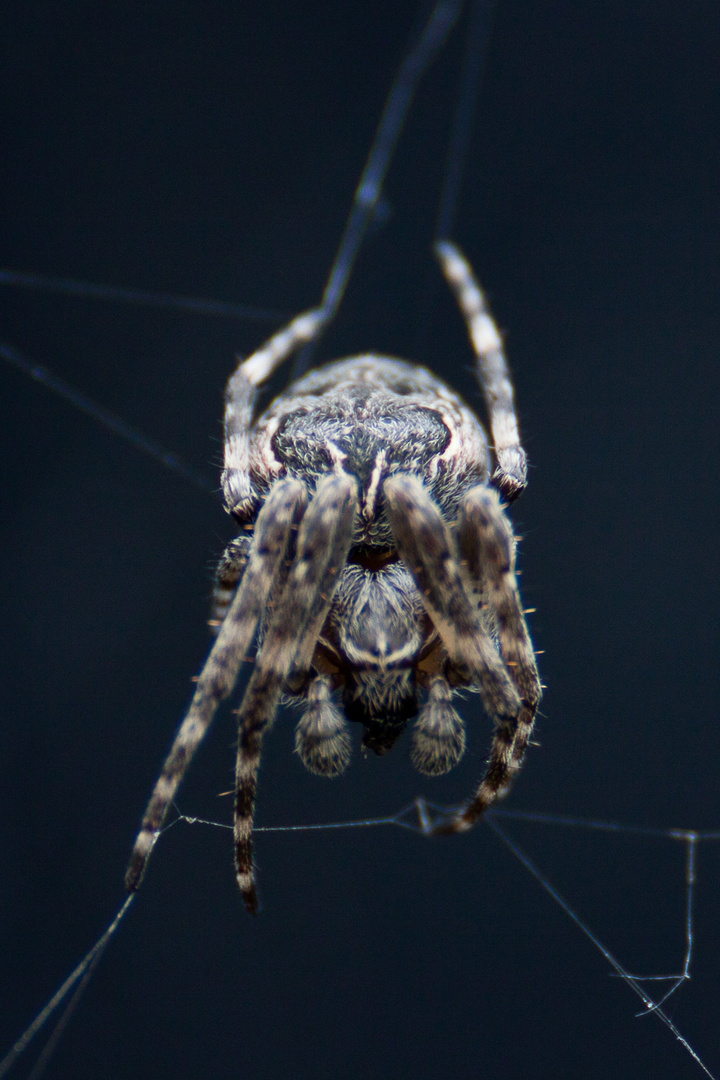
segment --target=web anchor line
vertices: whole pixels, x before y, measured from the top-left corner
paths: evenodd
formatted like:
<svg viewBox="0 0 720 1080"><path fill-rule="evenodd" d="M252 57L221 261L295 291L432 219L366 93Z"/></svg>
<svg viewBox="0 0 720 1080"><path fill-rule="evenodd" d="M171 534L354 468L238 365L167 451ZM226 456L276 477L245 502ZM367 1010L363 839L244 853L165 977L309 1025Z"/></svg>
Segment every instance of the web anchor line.
<svg viewBox="0 0 720 1080"><path fill-rule="evenodd" d="M0 1080L5 1077L56 1010L72 995L33 1069L32 1078L39 1077L51 1055L70 1017L110 941L135 898L135 894L130 894L125 899L108 926L85 956L44 1006L6 1055L0 1062Z"/></svg>
<svg viewBox="0 0 720 1080"><path fill-rule="evenodd" d="M410 44L387 96L377 131L359 181L321 302L326 324L332 320L340 304L358 256L381 199L384 182L418 86L463 12L464 0L437 0L419 35ZM209 299L96 284L79 280L0 268L0 285L80 297L260 322L277 322L287 317L281 312L252 305L227 303ZM489 0L475 0L453 129L448 151L436 225L436 236L445 240L455 215L470 138L489 21ZM33 362L9 345L0 344L0 356L30 377L190 483L207 491L216 491L204 475L94 401L42 365ZM292 376L296 378L309 368L319 337L298 352Z"/></svg>
<svg viewBox="0 0 720 1080"><path fill-rule="evenodd" d="M161 445L138 430L42 365L35 363L10 345L0 343L0 357L62 399L68 401L75 407L118 436L142 453L152 458L194 486L210 494L217 494L217 484L212 482L201 472L185 462L179 455L165 449Z"/></svg>
<svg viewBox="0 0 720 1080"><path fill-rule="evenodd" d="M612 975L623 980L642 1002L643 1008L638 1016L656 1015L710 1080L718 1080L664 1010L663 1005L679 986L690 980L694 938L694 907L696 876L697 848L700 841L720 840L720 832L644 828L613 822L496 809L488 812L484 820L489 828L600 953L613 970ZM544 874L499 824L500 820L523 820L540 824L676 840L685 843L685 955L681 974L673 976L639 976L628 971L564 898ZM90 978L136 895L131 894L125 899L105 931L32 1022L0 1063L0 1080L4 1078L53 1014L65 1003L65 1008L31 1074L31 1080L38 1080L56 1045ZM257 833L304 832L395 826L426 837L431 835L438 821L456 812L457 808L439 806L420 797L393 814L346 821L283 826L259 826ZM181 823L227 829L233 826L178 812L178 816L163 829L158 838ZM674 983L656 1002L643 987L646 982L664 980Z"/></svg>
<svg viewBox="0 0 720 1080"><path fill-rule="evenodd" d="M323 294L320 306L325 315L324 326L328 325L335 316L344 294L351 274L381 197L384 182L409 110L420 82L437 55L461 14L464 0L438 0L417 39L409 46L386 99L378 127L355 192L351 208ZM309 369L320 338L316 337L298 352L291 377L297 378Z"/></svg>
<svg viewBox="0 0 720 1080"><path fill-rule="evenodd" d="M287 314L278 310L262 308L258 306L225 302L200 297L178 296L172 294L97 284L73 279L55 277L7 269L0 269L0 285L72 296L87 299L125 303L141 306L161 308L214 317L230 318L267 323L281 322L287 318Z"/></svg>
<svg viewBox="0 0 720 1080"><path fill-rule="evenodd" d="M382 194L382 188L410 107L422 78L442 48L462 11L464 0L437 0L417 39L410 46L388 94L374 140L358 183L342 237L326 284L321 303L326 323L332 320L338 308ZM234 305L211 300L108 286L0 268L0 285L42 290L87 298L109 300L197 313L268 322L285 318L280 312L248 305ZM209 491L216 490L202 474L95 402L41 365L33 363L9 345L0 345L0 356L134 446L191 483ZM293 372L295 379L308 368L318 338L298 352ZM462 170L462 162L457 162L447 198L451 201ZM472 102L466 102L467 117L465 127L472 121ZM463 154L462 138L455 153ZM448 168L454 163L451 155Z"/></svg>
<svg viewBox="0 0 720 1080"><path fill-rule="evenodd" d="M702 835L691 831L683 833L674 831L671 835L675 838L683 840L686 844L685 861L685 880L686 890L685 905L686 909L685 924L685 956L681 974L647 976L637 975L629 976L636 982L668 982L672 984L658 1002L635 1015L644 1016L656 1011L671 997L680 986L691 978L690 969L694 942L693 929L693 917L694 891L696 879L696 860L697 844Z"/></svg>

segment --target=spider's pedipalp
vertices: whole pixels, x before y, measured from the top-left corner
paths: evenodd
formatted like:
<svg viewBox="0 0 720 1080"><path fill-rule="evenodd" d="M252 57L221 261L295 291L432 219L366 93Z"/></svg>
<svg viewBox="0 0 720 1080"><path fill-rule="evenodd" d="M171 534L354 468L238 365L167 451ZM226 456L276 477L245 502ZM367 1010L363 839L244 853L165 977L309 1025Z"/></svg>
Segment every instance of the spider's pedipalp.
<svg viewBox="0 0 720 1080"><path fill-rule="evenodd" d="M254 913L258 910L252 862L252 834L255 797L263 734L274 721L283 683L293 669L298 670L300 657L311 656L330 605L339 574L344 567L350 547L358 502L356 481L344 474L327 476L320 482L300 524L294 560L284 589L274 603L265 637L239 711L239 736L236 767L235 822L236 875L247 909Z"/></svg>
<svg viewBox="0 0 720 1080"><path fill-rule="evenodd" d="M426 775L442 775L454 767L463 755L466 743L464 722L452 705L452 692L446 678L437 675L430 684L427 701L413 727L411 758L413 764L418 771Z"/></svg>
<svg viewBox="0 0 720 1080"><path fill-rule="evenodd" d="M521 446L515 409L513 387L499 332L489 310L482 290L470 264L455 244L445 241L436 241L434 248L444 274L465 319L469 335L477 360L476 374L484 395L489 418L497 465L493 480L508 501L512 501L522 493L527 483L527 465L525 453Z"/></svg>
<svg viewBox="0 0 720 1080"><path fill-rule="evenodd" d="M328 676L316 676L309 685L306 698L307 708L296 726L295 739L295 749L307 769L316 775L333 776L341 774L349 763L351 752L351 743L348 729L349 725L343 713L333 700L330 682Z"/></svg>
<svg viewBox="0 0 720 1080"><path fill-rule="evenodd" d="M205 734L220 702L230 694L238 677L240 666L251 643L274 582L288 551L292 530L306 502L306 486L298 480L288 479L277 482L260 512L245 573L215 642L199 677L190 708L179 729L150 799L132 853L126 876L126 887L131 893L137 889L143 877L149 856L156 840L170 804L197 748Z"/></svg>

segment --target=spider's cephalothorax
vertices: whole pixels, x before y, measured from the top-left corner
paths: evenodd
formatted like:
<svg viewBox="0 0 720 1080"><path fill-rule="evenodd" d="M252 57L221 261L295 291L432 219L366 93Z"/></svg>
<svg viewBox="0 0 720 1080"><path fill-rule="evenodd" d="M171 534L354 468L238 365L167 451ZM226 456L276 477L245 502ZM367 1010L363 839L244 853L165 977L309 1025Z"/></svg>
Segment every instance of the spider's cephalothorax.
<svg viewBox="0 0 720 1080"><path fill-rule="evenodd" d="M483 426L460 398L425 369L374 354L330 364L297 380L253 423L257 389L297 347L313 339L325 322L322 310L299 316L238 368L227 385L224 491L226 504L243 531L227 548L218 570L214 615L219 634L149 804L128 871L128 888L136 888L176 787L219 702L233 690L243 658L257 635L257 656L239 713L235 824L237 878L249 909L257 908L252 859L252 822L262 736L272 723L283 693L300 702L303 710L295 732L298 753L310 771L332 776L344 770L350 756L349 719L364 724L363 745L379 754L388 751L413 717L412 758L419 771L435 774L449 770L463 754L464 726L451 701L455 688L476 688L496 727L487 771L466 808L436 823L436 832L466 830L508 787L524 756L540 696L540 684L514 574L515 542L497 491L512 500L525 486L526 465L517 430L512 389L499 337L468 263L452 245L441 244L437 253L467 321L488 409L496 469L491 477L491 455Z"/></svg>

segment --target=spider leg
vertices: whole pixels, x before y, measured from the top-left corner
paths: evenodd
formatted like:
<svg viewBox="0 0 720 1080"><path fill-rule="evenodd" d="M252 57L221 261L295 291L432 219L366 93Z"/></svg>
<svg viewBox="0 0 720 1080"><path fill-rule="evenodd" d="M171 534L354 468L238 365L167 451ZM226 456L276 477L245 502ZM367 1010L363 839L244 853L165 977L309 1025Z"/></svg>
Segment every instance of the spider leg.
<svg viewBox="0 0 720 1080"><path fill-rule="evenodd" d="M461 507L457 524L457 540L460 557L473 583L477 583L488 601L495 616L501 654L520 695L532 705L537 706L541 696L541 687L533 648L521 604L515 572L515 540L496 491L479 485L468 492Z"/></svg>
<svg viewBox="0 0 720 1080"><path fill-rule="evenodd" d="M445 277L453 292L466 322L477 363L476 374L485 398L497 463L493 481L508 501L514 500L524 489L527 483L527 467L525 454L520 443L513 388L498 329L490 313L480 286L469 263L454 244L447 241L437 241L434 247Z"/></svg>
<svg viewBox="0 0 720 1080"><path fill-rule="evenodd" d="M248 358L241 360L226 386L225 421L225 456L222 484L227 509L244 517L244 512L260 500L253 489L249 473L249 452L251 427L258 389L295 350L310 341L319 333L328 316L318 308L299 315L274 335ZM244 534L229 543L217 568L210 625L213 630L219 628L227 612L247 562L251 539Z"/></svg>
<svg viewBox="0 0 720 1080"><path fill-rule="evenodd" d="M235 851L237 880L248 910L257 914L258 903L253 870L252 841L255 797L263 734L273 723L283 685L290 673L311 656L329 609L334 589L350 548L358 500L356 482L346 475L329 475L321 481L300 525L295 556L285 587L274 605L265 637L239 711L239 736L236 769L235 826Z"/></svg>
<svg viewBox="0 0 720 1080"><path fill-rule="evenodd" d="M443 642L452 661L467 668L478 684L486 710L499 720L511 720L519 710L520 700L516 690L488 633L482 626L463 582L448 528L439 510L420 480L410 474L399 474L387 479L384 486L387 513L399 553L413 575L422 595L423 602Z"/></svg>
<svg viewBox="0 0 720 1080"><path fill-rule="evenodd" d="M274 335L259 349L245 360L240 362L227 384L224 422L225 426L224 467L221 480L226 508L240 515L256 501L249 473L249 457L251 422L259 388L292 353L315 338L327 320L329 314L321 309L314 309L295 317L289 324Z"/></svg>
<svg viewBox="0 0 720 1080"><path fill-rule="evenodd" d="M477 683L486 709L496 724L486 773L472 801L459 813L437 824L433 831L437 833L458 832L468 829L509 784L513 768L513 744L526 708L490 636L481 623L464 583L450 534L442 515L421 482L413 476L400 474L385 481L386 508L399 553L415 579L427 610L452 662L467 668L473 681Z"/></svg>
<svg viewBox="0 0 720 1080"><path fill-rule="evenodd" d="M126 876L126 887L131 893L138 888L144 875L147 863L170 804L197 748L205 734L219 704L233 689L243 660L252 640L272 587L286 557L293 528L306 503L306 489L300 481L287 479L276 482L258 517L255 533L245 573L215 642L200 674L190 708L179 729L150 799L132 853Z"/></svg>
<svg viewBox="0 0 720 1080"><path fill-rule="evenodd" d="M248 561L252 540L252 535L242 534L229 542L216 569L211 614L208 624L212 632L217 632L224 620Z"/></svg>
<svg viewBox="0 0 720 1080"><path fill-rule="evenodd" d="M523 707L518 717L517 729L513 743L511 773L515 774L520 767L531 734L535 716L541 696L541 686L533 648L521 604L515 573L515 540L509 523L502 510L498 494L491 489L479 486L470 491L465 498L458 517L457 540L462 566L487 601L496 625L501 655L522 699Z"/></svg>

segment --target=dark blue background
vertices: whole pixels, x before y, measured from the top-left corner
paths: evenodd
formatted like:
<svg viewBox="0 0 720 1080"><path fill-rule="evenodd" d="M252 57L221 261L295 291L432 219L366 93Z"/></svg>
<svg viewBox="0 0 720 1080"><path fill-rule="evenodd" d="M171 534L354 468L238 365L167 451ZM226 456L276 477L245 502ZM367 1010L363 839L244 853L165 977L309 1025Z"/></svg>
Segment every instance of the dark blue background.
<svg viewBox="0 0 720 1080"><path fill-rule="evenodd" d="M718 354L720 347L720 78L716 3L497 2L456 236L475 263L506 337L532 469L530 490L513 512L522 543L523 589L548 686L538 735L508 807L666 827L719 827L717 700ZM158 846L145 887L74 1017L48 1075L59 1078L433 1078L699 1077L698 1067L655 1018L634 1019L639 1004L577 930L485 827L459 840L430 842L396 829L264 836L257 845L264 913L251 921L236 895L228 834L179 826ZM0 263L17 269L264 305L291 314L318 301L384 98L417 15L416 2L66 3L7 3L1 47L4 219ZM148 794L205 654L209 568L230 532L218 505L8 367L2 378L2 691L0 853L1 1047L4 1051L89 946L121 901L124 864ZM1 335L212 476L221 451L221 396L236 351L250 352L269 327L4 289ZM424 84L386 188L392 216L364 253L323 358L374 348L425 361L476 402L464 329L428 254L463 40L455 37ZM683 852L680 844L516 824L511 831L627 967L651 974L680 968L683 954ZM459 770L435 784L412 773L403 742L384 760L357 758L344 780L310 778L292 753L292 724L282 720L267 742L257 818L264 825L339 820L392 813L418 793L452 802L470 790L480 772L489 730L468 703L472 746ZM720 879L716 848L700 845L694 979L670 1004L671 1016L716 1072ZM179 799L185 812L230 821L234 733L226 710L200 753Z"/></svg>

